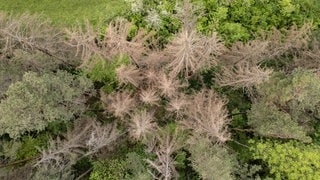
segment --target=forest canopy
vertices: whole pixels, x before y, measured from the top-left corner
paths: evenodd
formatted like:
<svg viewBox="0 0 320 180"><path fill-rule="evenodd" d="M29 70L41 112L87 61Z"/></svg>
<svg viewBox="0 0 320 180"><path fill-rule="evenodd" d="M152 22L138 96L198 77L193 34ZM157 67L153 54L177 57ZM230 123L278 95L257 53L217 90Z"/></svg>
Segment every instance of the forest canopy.
<svg viewBox="0 0 320 180"><path fill-rule="evenodd" d="M19 6L9 3L0 7L0 179L88 179L92 180L111 179L227 179L319 179L320 125L320 4L317 0L157 0L94 1L88 8L81 0L78 4L85 18L77 16L78 11L64 11L76 3L69 0L58 5L50 1L37 5ZM93 6L97 6L96 12L92 11ZM111 15L100 15L109 11ZM50 8L57 8L55 13Z"/></svg>

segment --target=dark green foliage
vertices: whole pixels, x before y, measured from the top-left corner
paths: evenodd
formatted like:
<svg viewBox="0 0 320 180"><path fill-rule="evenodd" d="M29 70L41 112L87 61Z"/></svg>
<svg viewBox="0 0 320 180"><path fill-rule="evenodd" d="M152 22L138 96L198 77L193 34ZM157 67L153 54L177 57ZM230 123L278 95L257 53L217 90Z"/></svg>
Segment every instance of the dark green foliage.
<svg viewBox="0 0 320 180"><path fill-rule="evenodd" d="M77 163L72 166L72 168L74 172L74 176L77 177L78 177L87 171L91 168L93 167L93 166L90 159L87 157L85 157L77 161Z"/></svg>
<svg viewBox="0 0 320 180"><path fill-rule="evenodd" d="M4 98L5 94L5 93L10 85L11 84L21 79L23 75L23 71L21 71L21 65L13 63L6 62L4 61L0 61L0 99Z"/></svg>
<svg viewBox="0 0 320 180"><path fill-rule="evenodd" d="M70 126L71 126L71 122L57 121L51 121L53 122L49 122L47 127L46 130L51 134L55 136L57 136L63 133L66 133L67 131L67 127Z"/></svg>
<svg viewBox="0 0 320 180"><path fill-rule="evenodd" d="M135 179L146 180L151 178L151 176L147 170L147 164L144 158L145 158L145 155L139 155L139 154L135 152L131 152L126 155L126 168L128 171L130 175L130 178L127 179Z"/></svg>

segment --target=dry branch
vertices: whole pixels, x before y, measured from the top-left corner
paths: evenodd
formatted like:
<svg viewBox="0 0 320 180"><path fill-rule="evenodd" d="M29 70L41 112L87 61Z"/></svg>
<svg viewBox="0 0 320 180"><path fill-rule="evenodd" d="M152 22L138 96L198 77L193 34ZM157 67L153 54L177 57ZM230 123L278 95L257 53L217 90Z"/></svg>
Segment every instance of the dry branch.
<svg viewBox="0 0 320 180"><path fill-rule="evenodd" d="M64 39L65 34L57 29L50 25L49 21L34 15L23 14L18 17L2 15L1 13L0 18L0 42L2 46L0 49L2 55L13 56L15 50L19 49L27 52L32 53L40 52L57 60L65 64L71 64L69 59L73 54L73 49L67 46Z"/></svg>
<svg viewBox="0 0 320 180"><path fill-rule="evenodd" d="M254 86L264 82L268 80L271 75L273 71L270 69L263 69L256 65L244 61L237 64L233 67L222 67L222 70L220 74L217 74L217 77L216 82L221 86L230 86L234 88L250 88Z"/></svg>
<svg viewBox="0 0 320 180"><path fill-rule="evenodd" d="M230 139L230 134L227 128L229 121L227 111L225 107L226 101L218 97L218 95L211 90L202 90L202 91L192 96L190 105L188 106L186 112L185 110L186 119L181 121L181 124L188 129L192 130L195 133L199 135L203 135L213 139L214 140L221 143L225 142Z"/></svg>

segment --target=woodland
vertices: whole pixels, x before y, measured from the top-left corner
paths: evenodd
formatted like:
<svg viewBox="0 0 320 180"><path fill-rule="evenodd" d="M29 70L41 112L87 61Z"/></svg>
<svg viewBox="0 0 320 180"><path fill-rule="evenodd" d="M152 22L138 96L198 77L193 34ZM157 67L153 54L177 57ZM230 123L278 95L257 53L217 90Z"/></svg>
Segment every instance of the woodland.
<svg viewBox="0 0 320 180"><path fill-rule="evenodd" d="M59 5L48 0L37 6L16 3L0 0L0 179L9 180L31 179L38 180L150 180L154 179L169 180L221 180L276 179L303 180L320 179L320 1L316 0L144 0L104 1L94 0L89 6L83 1L66 0ZM78 11L68 8L70 4L79 6ZM20 8L20 12L11 11Z"/></svg>

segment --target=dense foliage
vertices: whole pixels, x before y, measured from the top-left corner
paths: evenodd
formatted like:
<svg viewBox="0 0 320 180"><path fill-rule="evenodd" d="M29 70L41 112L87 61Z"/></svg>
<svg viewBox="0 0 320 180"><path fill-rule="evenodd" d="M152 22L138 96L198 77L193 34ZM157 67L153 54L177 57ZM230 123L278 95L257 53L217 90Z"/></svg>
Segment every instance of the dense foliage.
<svg viewBox="0 0 320 180"><path fill-rule="evenodd" d="M42 16L18 13L0 15L0 179L88 179L92 180L109 179L268 179L319 179L320 129L320 69L319 2L315 0L162 0L127 0L120 3L121 14L116 8L113 12L124 17L113 18L112 13L97 23L103 2L97 0L85 8L80 0L77 5L82 5L69 19L74 19L78 12L90 8L82 14L89 19L77 26L70 20L52 15L54 22L61 25L53 25ZM6 9L12 6L11 2L0 7ZM31 12L36 12L37 7L30 6ZM94 13L91 8L96 4L98 8ZM48 8L55 4L48 0ZM62 22L69 24L61 29Z"/></svg>

